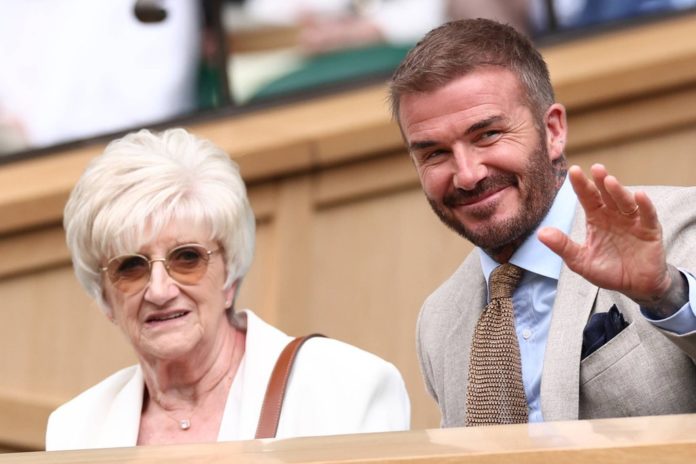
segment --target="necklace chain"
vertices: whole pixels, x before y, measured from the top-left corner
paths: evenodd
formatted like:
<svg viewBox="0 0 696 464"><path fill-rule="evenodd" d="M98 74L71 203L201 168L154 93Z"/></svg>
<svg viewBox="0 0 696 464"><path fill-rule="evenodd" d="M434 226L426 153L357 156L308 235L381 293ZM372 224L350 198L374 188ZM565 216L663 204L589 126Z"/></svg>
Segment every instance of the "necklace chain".
<svg viewBox="0 0 696 464"><path fill-rule="evenodd" d="M168 413L164 408L161 408L162 410L167 416L178 424L180 430L185 431L189 430L190 429L192 424L191 421L190 416L189 418L177 419L173 416Z"/></svg>
<svg viewBox="0 0 696 464"><path fill-rule="evenodd" d="M160 406L160 408L165 415L178 424L179 429L183 431L188 431L192 425L191 416L181 419L178 419L171 415L164 407ZM232 376L224 376L221 380L223 383L232 382ZM234 355L237 349L237 343L235 343L232 354ZM191 415L195 412L195 408L191 411Z"/></svg>

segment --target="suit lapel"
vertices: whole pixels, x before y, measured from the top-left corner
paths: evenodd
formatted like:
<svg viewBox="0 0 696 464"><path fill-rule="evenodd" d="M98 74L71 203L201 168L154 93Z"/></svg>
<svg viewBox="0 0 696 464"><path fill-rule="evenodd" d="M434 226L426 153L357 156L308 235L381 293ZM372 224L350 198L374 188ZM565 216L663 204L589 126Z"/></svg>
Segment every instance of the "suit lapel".
<svg viewBox="0 0 696 464"><path fill-rule="evenodd" d="M542 413L545 421L560 420L574 420L578 418L579 404L579 371L583 332L598 292L598 288L570 270L564 264L560 274L546 347L541 385L541 401ZM583 243L585 239L585 217L582 208L578 206L570 238L579 243Z"/></svg>
<svg viewBox="0 0 696 464"><path fill-rule="evenodd" d="M483 276L478 255L474 252L472 261L466 270L459 269L461 289L451 304L455 305L457 317L453 322L452 329L448 334L445 343L443 392L444 390L443 413L443 426L459 426L465 424L466 392L471 344L475 327L486 303L487 292L485 280Z"/></svg>

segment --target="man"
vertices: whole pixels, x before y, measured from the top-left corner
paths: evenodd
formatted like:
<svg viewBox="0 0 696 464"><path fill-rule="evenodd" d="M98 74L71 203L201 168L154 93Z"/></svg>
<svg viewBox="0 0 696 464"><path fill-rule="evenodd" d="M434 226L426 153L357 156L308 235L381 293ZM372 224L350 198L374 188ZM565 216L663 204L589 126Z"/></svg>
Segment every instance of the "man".
<svg viewBox="0 0 696 464"><path fill-rule="evenodd" d="M453 21L432 31L407 55L390 82L392 107L430 205L444 223L477 246L456 272L424 302L417 328L418 354L428 390L440 406L443 426L452 426L696 412L696 281L690 271L696 269L696 217L691 206L696 202L695 188L647 187L637 191L623 186L600 165L592 166L590 181L576 165L568 169L563 151L567 133L565 107L555 102L546 64L527 39L510 27L488 20ZM512 343L500 346L505 321L494 330L484 324L491 307L507 308L490 278L498 269L517 269L522 277L512 295L509 317ZM522 417L513 411L522 401ZM491 318L506 311L490 310ZM495 296L486 307L491 289Z"/></svg>

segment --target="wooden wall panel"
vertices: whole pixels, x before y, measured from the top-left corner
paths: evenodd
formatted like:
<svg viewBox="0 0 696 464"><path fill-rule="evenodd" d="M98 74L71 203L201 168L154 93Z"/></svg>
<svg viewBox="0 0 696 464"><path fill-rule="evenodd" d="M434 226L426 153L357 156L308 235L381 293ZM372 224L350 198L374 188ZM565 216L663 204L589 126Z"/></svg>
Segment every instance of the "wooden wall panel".
<svg viewBox="0 0 696 464"><path fill-rule="evenodd" d="M678 127L662 133L643 137L634 137L632 140L586 150L570 151L568 155L570 162L580 165L587 173L592 163L602 163L622 182L628 185L667 185L690 186L696 185L696 125L689 127Z"/></svg>
<svg viewBox="0 0 696 464"><path fill-rule="evenodd" d="M273 253L273 244L272 240L274 223L269 220L258 222L257 227L256 245L254 259L250 270L240 288L235 307L242 309L250 309L271 324L276 324L277 318L273 305L274 296L270 290L270 278L275 268L275 257Z"/></svg>
<svg viewBox="0 0 696 464"><path fill-rule="evenodd" d="M0 281L0 299L3 305L3 324L0 324L0 352L4 353L2 368L2 389L17 390L28 394L41 395L56 401L68 398L76 393L78 388L89 386L119 368L133 363L134 359L129 347L121 335L79 287L69 266L63 266Z"/></svg>

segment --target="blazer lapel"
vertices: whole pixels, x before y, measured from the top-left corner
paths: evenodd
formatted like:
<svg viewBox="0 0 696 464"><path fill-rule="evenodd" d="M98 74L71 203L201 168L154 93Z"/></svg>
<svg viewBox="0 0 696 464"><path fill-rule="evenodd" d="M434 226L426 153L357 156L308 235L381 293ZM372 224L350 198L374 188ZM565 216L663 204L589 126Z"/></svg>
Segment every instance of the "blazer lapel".
<svg viewBox="0 0 696 464"><path fill-rule="evenodd" d="M542 413L545 421L562 420L574 420L578 418L579 404L579 377L583 331L590 314L599 289L569 269L564 265L560 274L553 311L545 352L544 364L541 383L541 401ZM586 233L584 210L578 205L570 238L579 243L584 243Z"/></svg>
<svg viewBox="0 0 696 464"><path fill-rule="evenodd" d="M144 389L144 381L141 369L138 364L133 376L116 395L104 420L104 424L97 440L96 448L131 447L136 446L139 432Z"/></svg>
<svg viewBox="0 0 696 464"><path fill-rule="evenodd" d="M234 387L240 389L240 395L243 399L240 405L240 411L233 411L232 402L228 399L218 439L219 441L232 440L248 440L254 438L269 379L278 357L287 344L292 338L264 321L249 309L234 314L239 326L246 329L246 342L244 358L244 368L241 378L242 382ZM239 414L238 422L234 419Z"/></svg>
<svg viewBox="0 0 696 464"><path fill-rule="evenodd" d="M452 329L447 336L445 344L443 390L444 394L443 403L440 408L443 413L443 426L460 426L465 423L466 393L471 345L476 324L486 304L487 293L485 280L482 273L478 256L474 256L470 267L460 274L464 277L460 278L461 290L452 303L456 307L458 316L453 322Z"/></svg>

